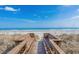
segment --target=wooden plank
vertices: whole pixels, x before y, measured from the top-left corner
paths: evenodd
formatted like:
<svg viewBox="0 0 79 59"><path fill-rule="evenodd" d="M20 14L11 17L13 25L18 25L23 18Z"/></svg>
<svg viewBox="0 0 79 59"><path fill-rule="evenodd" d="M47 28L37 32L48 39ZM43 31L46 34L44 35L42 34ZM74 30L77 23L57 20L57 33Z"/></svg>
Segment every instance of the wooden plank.
<svg viewBox="0 0 79 59"><path fill-rule="evenodd" d="M52 54L53 52L51 49L50 44L49 46L49 42L44 39L45 44L48 50L49 51L47 52Z"/></svg>
<svg viewBox="0 0 79 59"><path fill-rule="evenodd" d="M26 51L27 54L32 53L33 53L32 48L35 46L33 46L34 42L34 39L31 43L29 48L27 52ZM32 52L30 52L31 50Z"/></svg>
<svg viewBox="0 0 79 59"><path fill-rule="evenodd" d="M26 43L27 46L24 51L23 54L28 53L31 48L32 45L36 38L35 37L33 33L28 33L30 34L26 37L27 39L27 45Z"/></svg>
<svg viewBox="0 0 79 59"><path fill-rule="evenodd" d="M30 39L33 41L29 42L29 43L28 47L26 47L23 53L24 54L28 53L31 49L33 43L35 39L33 38ZM27 45L27 44L26 43L26 45Z"/></svg>
<svg viewBox="0 0 79 59"><path fill-rule="evenodd" d="M25 45L26 45L31 38L29 34L25 35L18 39L20 39L24 38L24 41L23 41L18 45L12 49L12 50L7 53L11 54L15 54L19 52L24 46Z"/></svg>
<svg viewBox="0 0 79 59"><path fill-rule="evenodd" d="M46 54L48 54L47 48L45 42L43 40L43 44L45 49Z"/></svg>
<svg viewBox="0 0 79 59"><path fill-rule="evenodd" d="M26 40L23 41L18 45L12 49L12 50L7 53L8 54L17 54L24 46L26 44Z"/></svg>
<svg viewBox="0 0 79 59"><path fill-rule="evenodd" d="M58 52L58 53L62 54L66 54L65 53L54 41L49 39L52 44L54 47Z"/></svg>

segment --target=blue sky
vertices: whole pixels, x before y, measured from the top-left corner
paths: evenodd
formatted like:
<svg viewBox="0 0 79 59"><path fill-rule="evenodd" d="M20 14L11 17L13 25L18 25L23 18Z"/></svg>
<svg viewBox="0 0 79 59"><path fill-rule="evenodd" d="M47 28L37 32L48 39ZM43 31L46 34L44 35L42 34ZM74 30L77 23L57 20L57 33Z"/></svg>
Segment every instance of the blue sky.
<svg viewBox="0 0 79 59"><path fill-rule="evenodd" d="M79 6L77 5L0 5L0 28L46 28L61 27L79 27Z"/></svg>

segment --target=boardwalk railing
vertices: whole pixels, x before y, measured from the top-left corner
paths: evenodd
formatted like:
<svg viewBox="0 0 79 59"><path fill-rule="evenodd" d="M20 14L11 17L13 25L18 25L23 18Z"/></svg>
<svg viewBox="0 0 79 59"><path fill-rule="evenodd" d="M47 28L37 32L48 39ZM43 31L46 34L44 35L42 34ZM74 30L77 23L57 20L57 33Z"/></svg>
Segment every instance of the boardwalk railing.
<svg viewBox="0 0 79 59"><path fill-rule="evenodd" d="M16 46L12 49L7 54L17 54L21 52L22 54L27 54L30 53L31 50L32 50L32 47L34 47L33 44L35 41L36 38L34 36L33 34L28 34L21 37L17 39L20 41L21 40L21 42ZM45 35L43 40L43 44L46 52L46 54L53 54L55 50L55 53L59 53L59 54L65 54L65 52L59 47L59 44L61 40L59 40L59 38L57 38L55 36L52 37L52 35L51 34L48 36L48 34ZM22 50L24 48L24 50ZM21 52L22 51L22 52Z"/></svg>
<svg viewBox="0 0 79 59"><path fill-rule="evenodd" d="M44 39L43 43L45 50L46 54L52 54L53 52L51 48L50 47L49 42L48 42Z"/></svg>
<svg viewBox="0 0 79 59"><path fill-rule="evenodd" d="M44 43L43 43L47 54L50 53L52 54L54 51L54 53L65 54L65 52L59 47L61 43L61 39L59 39L59 38L52 35L48 33L45 33L44 36Z"/></svg>
<svg viewBox="0 0 79 59"><path fill-rule="evenodd" d="M54 48L54 50L55 50L60 54L65 54L65 53L54 41L50 39L50 41L52 44Z"/></svg>
<svg viewBox="0 0 79 59"><path fill-rule="evenodd" d="M25 51L24 49L23 53L28 53L31 48L33 43L35 40L35 38L30 36L30 34L26 35L25 37L25 35L20 38L21 40L23 37L24 40L16 46L10 51L6 54L16 54L20 52L23 48L25 45Z"/></svg>
<svg viewBox="0 0 79 59"><path fill-rule="evenodd" d="M8 54L15 54L19 53L22 48L23 48L26 43L26 40L23 41L18 45L12 49L12 50L7 53Z"/></svg>

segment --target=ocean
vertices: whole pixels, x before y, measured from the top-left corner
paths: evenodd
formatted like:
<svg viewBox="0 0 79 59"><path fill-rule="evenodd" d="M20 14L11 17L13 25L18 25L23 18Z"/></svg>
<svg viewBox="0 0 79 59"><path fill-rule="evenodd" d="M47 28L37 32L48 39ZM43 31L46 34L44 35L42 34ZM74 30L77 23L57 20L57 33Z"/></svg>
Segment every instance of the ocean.
<svg viewBox="0 0 79 59"><path fill-rule="evenodd" d="M60 28L62 27L58 28L0 28L0 30L79 30L79 28L68 28L70 27L66 28Z"/></svg>

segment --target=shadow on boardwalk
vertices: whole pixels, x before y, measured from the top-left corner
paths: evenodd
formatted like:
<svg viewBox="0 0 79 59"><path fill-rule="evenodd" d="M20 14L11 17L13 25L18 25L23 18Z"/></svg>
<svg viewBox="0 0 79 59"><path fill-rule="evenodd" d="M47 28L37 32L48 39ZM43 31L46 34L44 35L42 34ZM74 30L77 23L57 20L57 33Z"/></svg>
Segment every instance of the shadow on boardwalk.
<svg viewBox="0 0 79 59"><path fill-rule="evenodd" d="M42 39L41 41L38 42L38 48L37 53L40 54L46 54L45 50Z"/></svg>

